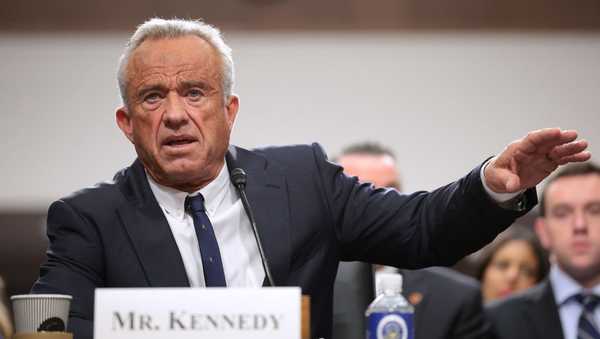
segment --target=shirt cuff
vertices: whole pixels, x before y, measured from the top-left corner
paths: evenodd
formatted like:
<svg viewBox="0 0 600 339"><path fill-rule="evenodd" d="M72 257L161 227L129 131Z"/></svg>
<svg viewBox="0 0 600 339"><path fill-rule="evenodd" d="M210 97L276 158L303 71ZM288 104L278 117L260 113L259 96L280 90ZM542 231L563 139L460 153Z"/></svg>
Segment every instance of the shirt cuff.
<svg viewBox="0 0 600 339"><path fill-rule="evenodd" d="M522 194L525 190L520 191L512 193L498 193L491 190L486 184L484 173L485 169L489 163L491 159L489 159L481 168L480 172L480 176L484 189L491 198L497 203L503 203L508 201Z"/></svg>

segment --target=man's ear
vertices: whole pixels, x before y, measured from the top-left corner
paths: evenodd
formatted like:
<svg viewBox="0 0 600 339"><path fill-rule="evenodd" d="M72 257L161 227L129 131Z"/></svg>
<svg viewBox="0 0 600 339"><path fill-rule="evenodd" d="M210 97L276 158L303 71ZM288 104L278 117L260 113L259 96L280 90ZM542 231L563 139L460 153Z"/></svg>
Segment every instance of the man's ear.
<svg viewBox="0 0 600 339"><path fill-rule="evenodd" d="M550 238L548 232L548 226L545 218L543 217L538 217L535 219L534 226L534 230L542 245L546 250L550 250L551 243Z"/></svg>
<svg viewBox="0 0 600 339"><path fill-rule="evenodd" d="M126 107L122 106L124 107L119 107L116 111L116 121L118 126L129 140L134 144L133 135L133 129L132 122Z"/></svg>
<svg viewBox="0 0 600 339"><path fill-rule="evenodd" d="M226 117L230 133L233 128L234 123L239 109L239 97L233 94L228 97L227 102L225 107L226 111Z"/></svg>

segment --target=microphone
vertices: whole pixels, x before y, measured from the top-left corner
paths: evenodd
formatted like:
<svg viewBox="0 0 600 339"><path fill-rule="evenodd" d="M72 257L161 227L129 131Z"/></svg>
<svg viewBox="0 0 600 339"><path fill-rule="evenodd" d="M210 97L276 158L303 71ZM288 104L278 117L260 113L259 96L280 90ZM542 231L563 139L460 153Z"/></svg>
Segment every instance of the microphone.
<svg viewBox="0 0 600 339"><path fill-rule="evenodd" d="M231 171L230 176L230 178L236 188L244 190L245 188L246 183L247 179L247 175L243 169L239 168L235 168Z"/></svg>
<svg viewBox="0 0 600 339"><path fill-rule="evenodd" d="M247 180L247 175L243 169L239 168L234 168L230 173L230 178L232 182L236 188L239 194L242 201L243 206L247 215L249 219L256 242L261 259L263 268L270 286L275 287L275 284L271 274L265 254L262 246L262 242L258 233L255 219L250 206L249 202L247 198L245 189Z"/></svg>

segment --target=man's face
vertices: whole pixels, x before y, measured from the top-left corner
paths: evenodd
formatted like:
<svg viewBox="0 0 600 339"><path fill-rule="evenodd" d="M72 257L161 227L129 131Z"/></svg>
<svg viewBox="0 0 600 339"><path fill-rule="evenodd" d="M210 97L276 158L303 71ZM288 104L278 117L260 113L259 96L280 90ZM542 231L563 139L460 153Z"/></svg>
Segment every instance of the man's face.
<svg viewBox="0 0 600 339"><path fill-rule="evenodd" d="M585 174L560 178L550 184L546 191L545 200L545 206L546 216L536 221L536 230L544 246L551 252L552 256L560 268L581 284L588 287L600 282L600 175L594 174Z"/></svg>
<svg viewBox="0 0 600 339"><path fill-rule="evenodd" d="M357 176L361 181L374 183L373 184L378 187L392 187L400 189L400 185L398 180L399 176L398 172L396 168L394 159L387 155L352 154L340 156L338 163L344 168L344 173L351 176Z"/></svg>
<svg viewBox="0 0 600 339"><path fill-rule="evenodd" d="M221 75L222 65L217 53L210 44L195 35L171 39L146 40L131 54L127 67L128 85L127 89L128 107L117 110L117 121L120 128L134 145L140 159L149 173L158 183L185 191L195 191L215 178L223 164L238 106L238 98L234 96L224 99Z"/></svg>

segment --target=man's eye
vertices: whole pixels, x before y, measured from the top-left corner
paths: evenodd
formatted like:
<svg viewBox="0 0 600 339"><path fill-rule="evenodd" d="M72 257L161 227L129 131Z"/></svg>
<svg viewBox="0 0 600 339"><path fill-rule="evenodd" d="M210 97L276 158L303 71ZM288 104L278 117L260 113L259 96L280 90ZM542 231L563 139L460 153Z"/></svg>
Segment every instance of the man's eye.
<svg viewBox="0 0 600 339"><path fill-rule="evenodd" d="M198 99L202 97L203 96L203 92L199 89L191 88L193 89L188 90L187 95L189 98L194 99Z"/></svg>
<svg viewBox="0 0 600 339"><path fill-rule="evenodd" d="M161 99L161 97L159 93L150 93L145 96L144 97L144 102L150 103L154 103Z"/></svg>
<svg viewBox="0 0 600 339"><path fill-rule="evenodd" d="M600 203L593 203L588 206L587 207L587 211L591 214L595 216L600 216Z"/></svg>
<svg viewBox="0 0 600 339"><path fill-rule="evenodd" d="M552 215L557 218L563 218L567 217L571 215L572 211L571 209L565 206L559 206L552 211Z"/></svg>

